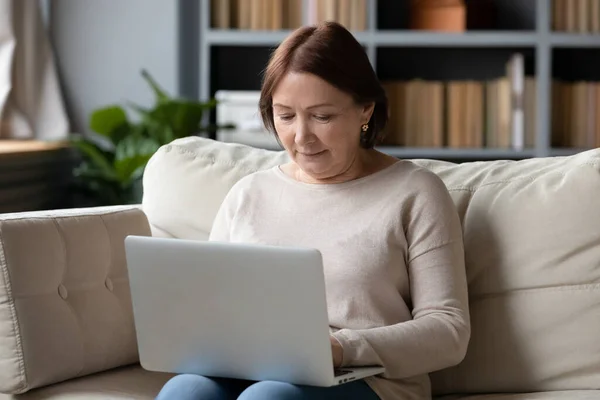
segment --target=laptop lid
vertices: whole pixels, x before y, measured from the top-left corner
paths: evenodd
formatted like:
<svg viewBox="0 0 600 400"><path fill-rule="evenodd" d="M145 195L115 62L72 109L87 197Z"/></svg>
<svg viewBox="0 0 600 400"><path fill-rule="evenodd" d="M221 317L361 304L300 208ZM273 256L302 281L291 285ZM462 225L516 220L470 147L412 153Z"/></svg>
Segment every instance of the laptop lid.
<svg viewBox="0 0 600 400"><path fill-rule="evenodd" d="M255 380L276 380L318 386L330 386L333 380L333 373L322 261L321 254L316 250L245 244L206 242L177 239L135 236L127 236L125 243L134 314L141 364L147 370Z"/></svg>

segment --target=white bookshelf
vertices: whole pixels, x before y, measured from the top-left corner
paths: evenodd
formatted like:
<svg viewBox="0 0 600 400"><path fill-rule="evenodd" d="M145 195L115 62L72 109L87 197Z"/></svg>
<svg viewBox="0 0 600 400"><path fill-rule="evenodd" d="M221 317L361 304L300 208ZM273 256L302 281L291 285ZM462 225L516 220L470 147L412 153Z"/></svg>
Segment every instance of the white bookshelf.
<svg viewBox="0 0 600 400"><path fill-rule="evenodd" d="M552 149L551 144L551 118L552 58L555 49L572 48L592 49L600 47L600 35L586 34L570 34L551 31L551 0L518 0L526 2L529 8L533 2L535 26L530 29L487 31L468 31L464 33L454 34L419 32L404 30L377 29L377 0L367 0L367 30L354 33L355 37L365 48L373 65L377 64L377 54L379 49L412 47L423 48L435 48L490 49L526 49L535 55L535 68L534 75L537 81L536 98L537 109L535 118L536 124L535 148L522 150L479 148L456 149L452 148L425 148L381 147L384 152L400 157L413 158L473 159L496 159L501 158L512 159L571 154L582 149ZM250 31L213 29L210 25L210 0L199 0L197 12L199 21L198 58L199 79L197 81L199 98L204 99L211 97L218 88L211 88L212 70L211 49L228 46L252 48L265 47L274 48L286 37L290 34L291 30L275 31ZM307 6L304 0L304 12Z"/></svg>

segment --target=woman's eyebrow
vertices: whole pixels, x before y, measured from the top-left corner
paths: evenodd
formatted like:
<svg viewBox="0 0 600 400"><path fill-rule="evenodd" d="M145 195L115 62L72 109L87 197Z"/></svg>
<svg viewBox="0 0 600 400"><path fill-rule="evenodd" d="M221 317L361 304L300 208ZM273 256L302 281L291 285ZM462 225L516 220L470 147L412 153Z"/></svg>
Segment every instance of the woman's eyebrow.
<svg viewBox="0 0 600 400"><path fill-rule="evenodd" d="M313 105L306 108L306 109L310 109L327 106L334 106L333 104L329 103L321 103L319 104ZM273 107L291 108L291 107L284 105L280 103L276 103L272 105L274 106Z"/></svg>
<svg viewBox="0 0 600 400"><path fill-rule="evenodd" d="M317 108L319 107L330 106L334 106L333 104L329 103L322 103L318 104L307 107L307 109Z"/></svg>

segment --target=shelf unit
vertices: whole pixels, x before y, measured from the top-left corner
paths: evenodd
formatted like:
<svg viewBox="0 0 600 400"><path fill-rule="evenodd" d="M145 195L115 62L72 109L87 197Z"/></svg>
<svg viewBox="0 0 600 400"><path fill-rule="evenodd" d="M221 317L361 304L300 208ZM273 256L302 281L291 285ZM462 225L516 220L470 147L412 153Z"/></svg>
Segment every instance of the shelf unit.
<svg viewBox="0 0 600 400"><path fill-rule="evenodd" d="M511 159L565 155L583 150L564 148L556 149L551 147L551 117L552 59L554 49L571 48L600 49L600 35L582 34L573 34L551 31L551 22L552 0L524 0L535 2L535 27L531 29L484 31L468 31L464 33L441 33L392 29L377 29L378 13L377 0L367 0L367 30L354 33L355 37L365 48L372 64L376 69L378 50L386 48L461 48L465 49L492 48L523 48L533 52L535 61L534 74L537 80L536 93L536 125L535 148L522 150L479 148L423 148L381 147L384 152L400 157L455 159L495 159L502 158ZM276 31L223 30L210 28L210 0L199 0L199 55L198 65L199 73L198 92L201 99L212 97L211 84L212 49L220 47L249 47L274 48L291 32L290 30ZM303 0L303 17L306 24L308 2Z"/></svg>

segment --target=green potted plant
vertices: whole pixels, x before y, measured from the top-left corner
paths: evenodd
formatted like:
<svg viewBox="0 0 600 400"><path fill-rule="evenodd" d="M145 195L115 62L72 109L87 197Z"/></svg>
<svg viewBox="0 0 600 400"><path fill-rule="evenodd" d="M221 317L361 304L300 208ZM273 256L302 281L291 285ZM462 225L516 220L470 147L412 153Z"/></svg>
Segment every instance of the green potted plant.
<svg viewBox="0 0 600 400"><path fill-rule="evenodd" d="M136 122L129 119L124 108L117 105L110 105L96 110L90 115L89 126L96 136L73 135L70 141L81 155L81 161L74 169L75 182L79 192L83 192L86 197L91 198L92 205L138 204L142 200L141 180L145 166L154 153L163 145L167 144L176 139L214 130L218 128L210 125L202 126L205 113L216 106L216 101L201 102L171 97L157 84L147 71L142 70L142 76L150 86L155 96L155 102L152 108L147 109L134 104L129 104L131 109L140 117ZM226 126L219 129L232 127Z"/></svg>

